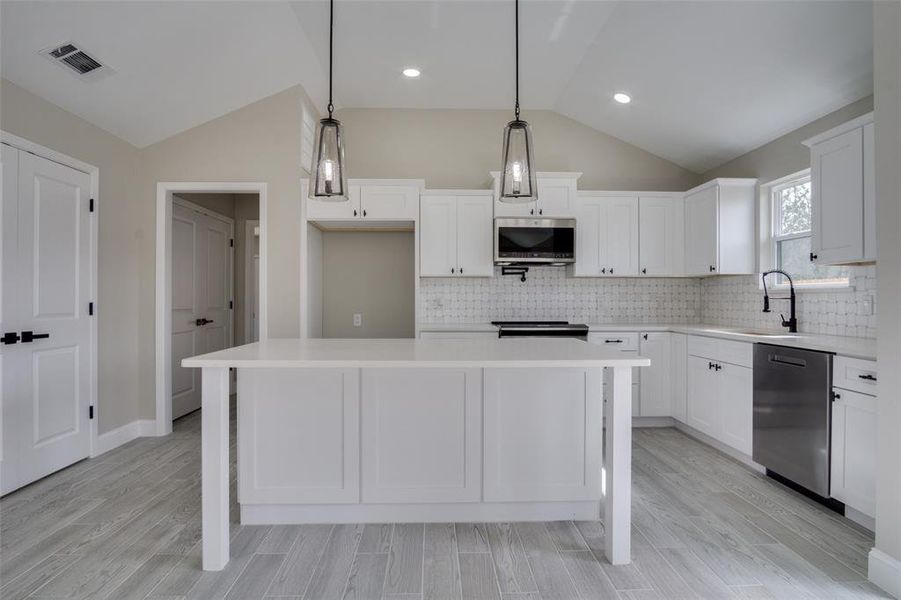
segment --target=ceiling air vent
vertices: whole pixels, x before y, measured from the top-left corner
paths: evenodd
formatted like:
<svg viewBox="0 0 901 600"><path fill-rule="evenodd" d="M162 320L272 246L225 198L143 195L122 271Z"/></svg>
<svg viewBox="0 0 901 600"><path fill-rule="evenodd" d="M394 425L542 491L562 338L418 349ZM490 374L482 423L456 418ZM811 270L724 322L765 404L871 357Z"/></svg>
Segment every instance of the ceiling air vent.
<svg viewBox="0 0 901 600"><path fill-rule="evenodd" d="M105 66L96 59L74 44L69 42L41 52L50 59L62 66L66 67L81 76L87 75L101 70L105 70Z"/></svg>

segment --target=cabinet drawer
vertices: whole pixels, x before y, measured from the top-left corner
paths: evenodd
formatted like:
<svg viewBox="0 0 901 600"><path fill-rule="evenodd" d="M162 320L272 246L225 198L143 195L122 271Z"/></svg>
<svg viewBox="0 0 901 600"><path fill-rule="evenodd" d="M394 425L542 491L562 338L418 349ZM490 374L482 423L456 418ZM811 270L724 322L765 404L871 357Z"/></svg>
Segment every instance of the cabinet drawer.
<svg viewBox="0 0 901 600"><path fill-rule="evenodd" d="M751 343L698 336L689 336L686 343L687 351L689 355L705 358L749 368L753 366L753 347Z"/></svg>
<svg viewBox="0 0 901 600"><path fill-rule="evenodd" d="M639 335L637 332L597 331L590 331L588 338L589 343L618 349L622 351L638 351L638 345Z"/></svg>
<svg viewBox="0 0 901 600"><path fill-rule="evenodd" d="M855 391L873 396L877 396L877 375L876 362L839 356L836 356L833 365L833 387Z"/></svg>

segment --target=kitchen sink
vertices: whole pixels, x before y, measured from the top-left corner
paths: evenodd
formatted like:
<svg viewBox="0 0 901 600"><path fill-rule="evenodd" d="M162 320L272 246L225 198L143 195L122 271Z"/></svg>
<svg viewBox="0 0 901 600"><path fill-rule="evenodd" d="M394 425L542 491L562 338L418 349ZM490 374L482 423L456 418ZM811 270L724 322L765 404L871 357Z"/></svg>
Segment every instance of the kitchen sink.
<svg viewBox="0 0 901 600"><path fill-rule="evenodd" d="M789 339L801 337L800 334L783 333L754 330L709 329L708 331L719 333L728 334L759 337L773 339Z"/></svg>

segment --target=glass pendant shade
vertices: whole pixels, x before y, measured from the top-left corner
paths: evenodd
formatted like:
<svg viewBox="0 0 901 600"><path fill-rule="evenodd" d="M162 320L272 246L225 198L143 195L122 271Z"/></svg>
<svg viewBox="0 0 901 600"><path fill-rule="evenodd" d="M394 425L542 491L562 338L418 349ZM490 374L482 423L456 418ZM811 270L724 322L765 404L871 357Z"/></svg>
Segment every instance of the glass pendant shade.
<svg viewBox="0 0 901 600"><path fill-rule="evenodd" d="M536 175L533 169L532 142L531 129L528 123L518 118L508 123L504 131L503 152L503 168L500 192L500 202L519 203L531 202L537 197L536 180Z"/></svg>
<svg viewBox="0 0 901 600"><path fill-rule="evenodd" d="M314 148L315 152L311 172L313 176L313 184L310 188L309 198L325 201L347 201L347 189L345 172L343 139L341 129L341 125L338 120L328 117L320 120Z"/></svg>

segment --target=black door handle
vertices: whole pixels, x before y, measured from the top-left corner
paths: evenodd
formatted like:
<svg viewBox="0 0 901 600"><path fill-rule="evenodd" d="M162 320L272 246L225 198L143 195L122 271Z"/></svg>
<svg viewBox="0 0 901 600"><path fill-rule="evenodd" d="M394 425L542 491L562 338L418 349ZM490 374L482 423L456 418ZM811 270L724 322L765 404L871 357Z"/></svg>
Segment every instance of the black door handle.
<svg viewBox="0 0 901 600"><path fill-rule="evenodd" d="M21 339L22 343L29 343L36 339L45 339L50 337L50 333L36 334L31 331L22 331L21 335Z"/></svg>
<svg viewBox="0 0 901 600"><path fill-rule="evenodd" d="M19 335L15 332L6 332L0 339L0 343L12 345L17 343L20 339Z"/></svg>

